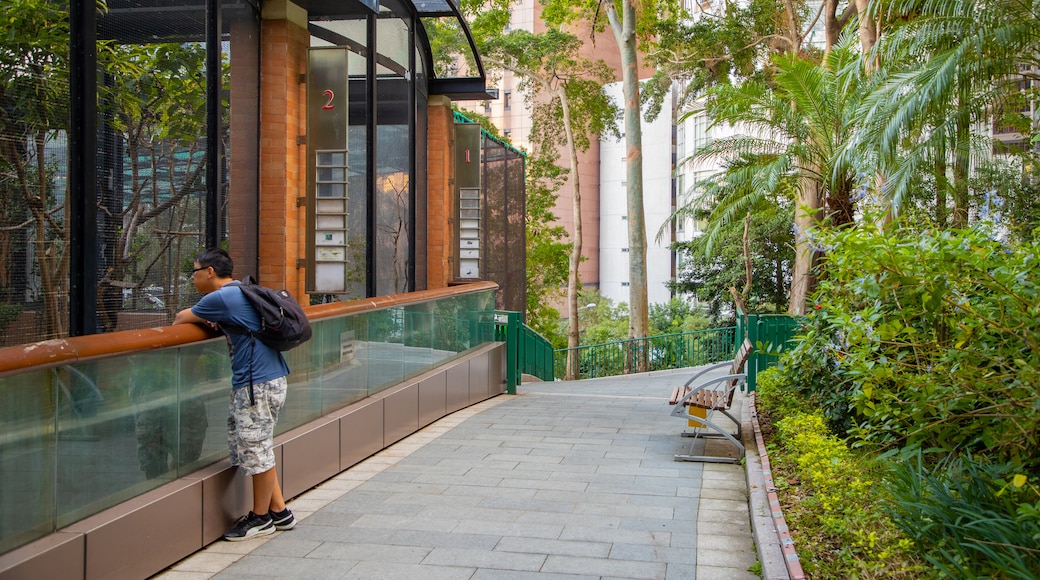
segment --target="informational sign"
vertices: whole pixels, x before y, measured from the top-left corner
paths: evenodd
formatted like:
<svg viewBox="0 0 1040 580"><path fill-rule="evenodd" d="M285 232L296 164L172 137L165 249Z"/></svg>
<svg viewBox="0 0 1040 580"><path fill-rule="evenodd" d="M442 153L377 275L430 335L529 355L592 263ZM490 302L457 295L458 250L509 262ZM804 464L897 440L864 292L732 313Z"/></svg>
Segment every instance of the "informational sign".
<svg viewBox="0 0 1040 580"><path fill-rule="evenodd" d="M483 210L481 186L481 165L480 161L481 143L481 128L478 123L455 124L456 136L456 172L455 176L457 190L456 219L457 249L456 260L457 268L456 275L457 279L479 279L482 275L482 252L481 243L483 222Z"/></svg>
<svg viewBox="0 0 1040 580"><path fill-rule="evenodd" d="M307 88L307 212L308 216L307 291L313 293L347 293L348 251L347 211L348 207L348 153L347 149L348 129L348 49L339 47L311 48L308 55Z"/></svg>

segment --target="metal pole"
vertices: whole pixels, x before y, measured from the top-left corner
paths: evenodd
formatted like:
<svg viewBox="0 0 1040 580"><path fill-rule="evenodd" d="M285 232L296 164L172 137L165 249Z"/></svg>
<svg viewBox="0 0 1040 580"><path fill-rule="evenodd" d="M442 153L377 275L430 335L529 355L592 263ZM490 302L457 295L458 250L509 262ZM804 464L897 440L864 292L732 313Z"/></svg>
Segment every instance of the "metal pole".
<svg viewBox="0 0 1040 580"><path fill-rule="evenodd" d="M67 195L69 238L69 336L78 336L97 333L96 301L98 276L97 239L97 142L96 127L97 109L96 102L97 84L96 45L96 3L92 0L70 0L70 74L69 173L69 188Z"/></svg>
<svg viewBox="0 0 1040 580"><path fill-rule="evenodd" d="M218 247L220 240L220 194L222 186L221 156L222 136L221 128L222 88L221 14L219 0L206 0L206 73L207 127L206 166L205 245L209 248Z"/></svg>

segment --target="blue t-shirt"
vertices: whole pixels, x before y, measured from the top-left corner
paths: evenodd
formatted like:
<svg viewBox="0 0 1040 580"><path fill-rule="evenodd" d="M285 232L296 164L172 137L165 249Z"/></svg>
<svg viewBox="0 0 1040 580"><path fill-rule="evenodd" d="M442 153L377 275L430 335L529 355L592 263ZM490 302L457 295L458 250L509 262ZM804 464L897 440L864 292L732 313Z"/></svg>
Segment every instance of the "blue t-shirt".
<svg viewBox="0 0 1040 580"><path fill-rule="evenodd" d="M253 340L249 334L244 332L227 332L233 373L231 389L235 390L250 385L250 376L254 384L272 380L289 375L289 368L280 352L269 347L259 340ZM255 310L249 303L239 287L240 283L236 281L227 284L220 289L203 296L197 304L191 308L191 312L202 319L220 324L228 324L255 330L260 329L260 320Z"/></svg>

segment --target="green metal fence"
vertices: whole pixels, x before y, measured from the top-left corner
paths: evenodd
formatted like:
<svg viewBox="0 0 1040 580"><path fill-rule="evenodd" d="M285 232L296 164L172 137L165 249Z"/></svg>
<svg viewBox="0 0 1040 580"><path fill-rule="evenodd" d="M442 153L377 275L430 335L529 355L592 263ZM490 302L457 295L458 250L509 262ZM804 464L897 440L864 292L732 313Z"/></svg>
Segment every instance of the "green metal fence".
<svg viewBox="0 0 1040 580"><path fill-rule="evenodd" d="M507 393L516 394L516 386L520 384L523 374L533 375L544 381L554 381L553 349L549 341L522 322L521 312L503 311L495 311L495 340L506 342Z"/></svg>
<svg viewBox="0 0 1040 580"><path fill-rule="evenodd" d="M755 348L747 364L748 379L747 384L750 391L756 390L758 372L777 364L779 352L786 349L801 327L801 322L800 318L784 314L772 314L748 315L738 312L737 325L737 332L741 343L746 336L751 341Z"/></svg>
<svg viewBox="0 0 1040 580"><path fill-rule="evenodd" d="M626 340L554 350L548 340L525 325L519 312L496 311L495 340L507 342L507 390L514 395L524 373L549 381L567 376L567 358L577 356L576 379L597 378L639 372L691 367L724 361L732 358L738 345L747 337L755 347L747 364L748 388L755 391L757 373L777 364L779 352L787 348L801 326L800 319L783 314L746 315L739 312L736 326Z"/></svg>
<svg viewBox="0 0 1040 580"><path fill-rule="evenodd" d="M733 356L737 327L725 327L720 328L626 340L556 350L554 354L555 376L566 377L567 358L577 352L578 366L576 378L585 379L620 375L630 373L688 367L722 361Z"/></svg>

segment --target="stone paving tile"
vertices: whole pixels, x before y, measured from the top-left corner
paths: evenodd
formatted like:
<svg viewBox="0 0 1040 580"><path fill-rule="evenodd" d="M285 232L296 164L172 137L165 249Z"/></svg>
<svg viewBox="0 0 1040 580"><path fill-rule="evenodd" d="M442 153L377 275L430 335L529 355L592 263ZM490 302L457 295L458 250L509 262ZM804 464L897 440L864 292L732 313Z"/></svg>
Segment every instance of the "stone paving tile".
<svg viewBox="0 0 1040 580"><path fill-rule="evenodd" d="M395 545L402 545L435 548L461 548L491 550L495 549L504 539L500 536L494 535L470 534L455 532L440 533L422 532L407 530L392 532L389 538L382 541L385 543Z"/></svg>
<svg viewBox="0 0 1040 580"><path fill-rule="evenodd" d="M655 580L663 577L666 572L666 564L659 562L637 562L596 558L585 558L549 555L542 569L547 572L555 573L590 574L595 576Z"/></svg>
<svg viewBox="0 0 1040 580"><path fill-rule="evenodd" d="M460 522L454 530L461 533L488 534L498 534L504 536L509 536L552 539L559 537L564 527L560 525L510 522L506 523L500 522L476 520L468 520Z"/></svg>
<svg viewBox="0 0 1040 580"><path fill-rule="evenodd" d="M290 503L301 522L296 529L251 542L219 542L167 571L164 580L207 578L341 578L430 580L464 578L471 580L533 578L540 580L635 578L673 579L754 578L747 570L756 560L750 529L744 473L740 465L674 462L671 455L685 451L690 444L678 435L684 426L669 415L664 400L677 374L655 373L643 376L562 383L535 383L522 387L520 396L501 396L460 411L364 461ZM191 571L190 566L213 571Z"/></svg>
<svg viewBox="0 0 1040 580"><path fill-rule="evenodd" d="M530 580L532 573L528 572L519 572L499 570L490 570L478 569L470 580ZM537 573L537 580L602 580L597 576L578 575L566 574L551 574L544 572Z"/></svg>
<svg viewBox="0 0 1040 580"><path fill-rule="evenodd" d="M612 544L605 542L569 541L528 538L504 537L495 548L495 551L532 553L550 555L561 555L585 557L605 558L609 556Z"/></svg>
<svg viewBox="0 0 1040 580"><path fill-rule="evenodd" d="M697 564L696 550L681 548L614 543L609 555L609 559L632 561L663 562L670 564Z"/></svg>
<svg viewBox="0 0 1040 580"><path fill-rule="evenodd" d="M361 543L324 542L305 556L309 559L330 560L340 560L354 562L371 562L413 564L420 564L434 549L424 547Z"/></svg>
<svg viewBox="0 0 1040 580"><path fill-rule="evenodd" d="M543 554L520 553L514 552L491 552L482 550L443 548L436 548L423 560L423 564L442 566L453 566L503 570L535 572L539 571L545 562L547 556Z"/></svg>
<svg viewBox="0 0 1040 580"><path fill-rule="evenodd" d="M418 579L427 580L466 580L473 577L475 570L471 568L425 565L415 565L363 562L358 564L338 578L346 580L414 580Z"/></svg>
<svg viewBox="0 0 1040 580"><path fill-rule="evenodd" d="M347 573L356 563L338 561L332 566L329 561L314 559L271 556L249 556L239 560L215 576L219 580L246 578L284 578L306 580L312 580L316 578L335 580L348 577Z"/></svg>

